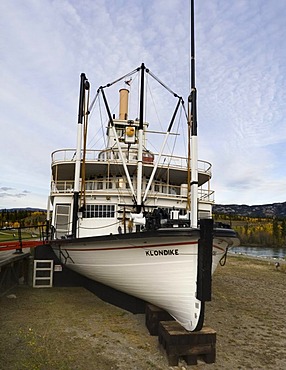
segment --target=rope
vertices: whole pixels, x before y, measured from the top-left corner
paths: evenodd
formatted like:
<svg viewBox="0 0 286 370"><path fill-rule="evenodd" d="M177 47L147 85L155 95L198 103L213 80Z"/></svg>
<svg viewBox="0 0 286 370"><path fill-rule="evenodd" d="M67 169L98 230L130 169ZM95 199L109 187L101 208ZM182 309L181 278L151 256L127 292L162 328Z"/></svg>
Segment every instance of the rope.
<svg viewBox="0 0 286 370"><path fill-rule="evenodd" d="M100 86L98 90L97 89L97 94L99 93L100 89L104 89L105 88L110 87L116 83L117 83L128 77L129 77L138 72L141 70L141 67L137 67L137 68L130 72L117 79L114 81L103 86ZM178 98L182 98L170 88L165 84L156 76L147 68L145 68L146 73L150 75L152 77L163 87L168 91L174 96ZM96 98L92 101L94 102L94 101Z"/></svg>
<svg viewBox="0 0 286 370"><path fill-rule="evenodd" d="M229 247L227 247L225 252L223 256L220 260L219 262L220 266L225 266L227 258L228 248Z"/></svg>
<svg viewBox="0 0 286 370"><path fill-rule="evenodd" d="M181 97L177 94L166 85L157 77L153 74L150 70L146 69L146 72L150 74L151 78L152 77L162 86L173 95L178 98L179 98Z"/></svg>
<svg viewBox="0 0 286 370"><path fill-rule="evenodd" d="M179 117L177 125L176 135L175 136L173 144L173 147L170 152L171 153L168 165L169 168L170 164L170 163L172 159L172 157L174 153L177 141L180 126L181 122L182 111L182 107L180 110Z"/></svg>
<svg viewBox="0 0 286 370"><path fill-rule="evenodd" d="M119 221L117 221L114 223L99 227L82 227L81 225L80 229L90 230L94 230L103 229L108 227L113 226L117 224L118 224L122 223Z"/></svg>
<svg viewBox="0 0 286 370"><path fill-rule="evenodd" d="M99 95L99 90L97 90L97 92L88 109L89 111L90 112L91 112L96 101Z"/></svg>
<svg viewBox="0 0 286 370"><path fill-rule="evenodd" d="M109 87L116 83L121 81L126 78L131 76L140 70L140 67L139 67L134 70L128 73L114 81L105 85L106 86L102 86L99 88L105 89L103 88Z"/></svg>

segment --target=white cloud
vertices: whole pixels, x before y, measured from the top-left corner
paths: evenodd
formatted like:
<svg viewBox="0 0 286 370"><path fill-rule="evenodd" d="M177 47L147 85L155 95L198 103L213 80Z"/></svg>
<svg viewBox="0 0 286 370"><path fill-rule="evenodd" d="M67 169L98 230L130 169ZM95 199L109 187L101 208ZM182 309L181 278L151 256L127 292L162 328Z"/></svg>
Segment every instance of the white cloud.
<svg viewBox="0 0 286 370"><path fill-rule="evenodd" d="M8 189L0 194L11 194L1 198L0 207L10 206L12 199L24 206L45 206L50 177L50 152L61 147L74 147L76 139L77 99L80 73L85 71L94 89L137 67L143 62L163 81L186 99L189 91L189 10L187 1L98 1L84 0L79 2L71 0L53 1L12 0L0 3L0 19L2 32L0 43L1 55L0 66L2 73L0 92L1 116L1 159L0 170L3 175L0 187ZM216 201L222 203L254 203L284 201L285 176L283 170L285 161L284 146L286 139L286 126L283 119L286 115L285 62L285 3L260 0L231 2L224 1L196 2L196 47L200 157L214 163L214 177L213 184L217 190ZM157 91L153 98L159 100ZM16 194L26 194L20 198Z"/></svg>

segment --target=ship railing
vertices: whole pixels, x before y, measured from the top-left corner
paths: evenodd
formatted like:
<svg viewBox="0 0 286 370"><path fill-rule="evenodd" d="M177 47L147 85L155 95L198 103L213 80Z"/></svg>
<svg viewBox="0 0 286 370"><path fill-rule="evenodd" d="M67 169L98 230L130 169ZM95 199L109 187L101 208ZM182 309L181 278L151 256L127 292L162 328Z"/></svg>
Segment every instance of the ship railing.
<svg viewBox="0 0 286 370"><path fill-rule="evenodd" d="M54 193L72 193L74 190L74 181L70 180L66 181L52 181L51 186L51 192Z"/></svg>
<svg viewBox="0 0 286 370"><path fill-rule="evenodd" d="M109 164L114 163L115 160L119 165L121 161L118 149L107 149L102 151L96 150L87 150L86 155L86 162L92 161L99 162L104 162ZM187 157L166 154L162 154L159 164L161 168L187 169ZM75 149L63 149L52 152L52 166L61 162L75 162ZM137 150L127 150L127 149L123 151L127 164L132 165L137 165ZM159 155L146 151L143 154L143 164L153 166L156 162ZM211 168L212 166L210 162L202 160L198 160L198 171L204 173L211 175Z"/></svg>
<svg viewBox="0 0 286 370"><path fill-rule="evenodd" d="M87 195L104 194L108 192L108 195L118 195L118 193L124 196L130 195L129 185L126 179L121 177L115 179L85 180L85 190ZM158 197L187 199L187 189L185 184L179 186L155 181L152 185L149 191L149 197ZM51 193L55 195L59 193L69 195L73 192L74 182L70 180L66 181L52 181L51 188ZM198 197L199 201L214 203L214 191L208 189L198 188ZM147 184L145 182L142 187L143 192L146 188Z"/></svg>
<svg viewBox="0 0 286 370"><path fill-rule="evenodd" d="M42 224L40 223L27 226L20 225L20 222L12 222L8 224L7 220L7 226L0 228L1 239L0 240L0 252L11 251L17 253L22 253L22 249L28 249L45 243L46 237L46 224Z"/></svg>
<svg viewBox="0 0 286 370"><path fill-rule="evenodd" d="M213 190L203 189L199 188L198 191L198 200L202 202L207 202L214 203L215 193Z"/></svg>

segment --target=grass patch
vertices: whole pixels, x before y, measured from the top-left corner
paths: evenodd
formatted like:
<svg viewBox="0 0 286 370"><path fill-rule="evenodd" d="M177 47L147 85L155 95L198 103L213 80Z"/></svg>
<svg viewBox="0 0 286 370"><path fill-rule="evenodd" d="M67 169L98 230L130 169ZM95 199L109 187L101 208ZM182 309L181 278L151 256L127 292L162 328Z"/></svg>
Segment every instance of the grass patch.
<svg viewBox="0 0 286 370"><path fill-rule="evenodd" d="M16 229L5 229L0 231L0 242L4 242L17 241L19 240L18 230ZM23 240L28 240L39 239L40 236L38 232L30 231L27 230L23 231L22 229L21 234L22 241Z"/></svg>

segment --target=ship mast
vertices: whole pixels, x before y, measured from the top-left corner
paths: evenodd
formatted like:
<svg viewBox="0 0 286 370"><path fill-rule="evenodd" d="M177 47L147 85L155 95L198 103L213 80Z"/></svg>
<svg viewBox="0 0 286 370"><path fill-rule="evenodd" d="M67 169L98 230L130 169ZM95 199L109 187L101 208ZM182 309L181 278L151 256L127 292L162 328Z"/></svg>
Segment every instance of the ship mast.
<svg viewBox="0 0 286 370"><path fill-rule="evenodd" d="M142 203L142 173L143 165L142 161L143 149L143 137L144 115L144 76L146 67L145 66L143 62L141 65L141 76L140 97L140 111L139 120L138 141L138 155L137 176L137 203L136 205L137 209L137 213L141 213Z"/></svg>
<svg viewBox="0 0 286 370"><path fill-rule="evenodd" d="M191 226L195 228L198 226L198 154L197 131L197 101L196 103L197 92L195 84L195 37L194 14L194 0L191 0L190 7L190 49L191 54L190 67L190 94L188 100L189 107L188 111L189 113L189 117L188 121L191 132L191 146L190 151L191 159L190 157L191 167L191 180L190 184L191 200Z"/></svg>
<svg viewBox="0 0 286 370"><path fill-rule="evenodd" d="M80 83L79 106L78 114L77 137L77 143L75 159L75 165L74 186L73 203L72 226L72 237L76 238L77 223L78 219L79 203L80 179L81 160L82 132L82 124L84 113L84 108L86 103L85 94L85 90L89 90L89 83L84 73L82 73Z"/></svg>

